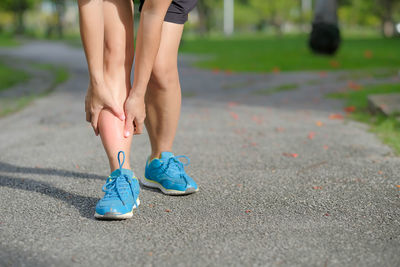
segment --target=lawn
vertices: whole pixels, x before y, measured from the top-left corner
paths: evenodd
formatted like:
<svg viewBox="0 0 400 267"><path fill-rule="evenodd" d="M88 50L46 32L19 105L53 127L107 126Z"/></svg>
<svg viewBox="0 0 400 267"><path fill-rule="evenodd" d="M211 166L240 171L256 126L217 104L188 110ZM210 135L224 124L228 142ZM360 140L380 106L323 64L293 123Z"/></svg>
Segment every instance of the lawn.
<svg viewBox="0 0 400 267"><path fill-rule="evenodd" d="M15 69L8 66L3 63L0 62L0 92L9 88L18 83L26 82L29 78L29 74L21 70Z"/></svg>
<svg viewBox="0 0 400 267"><path fill-rule="evenodd" d="M34 100L39 97L45 96L51 92L59 85L65 82L69 78L69 74L66 68L49 64L37 63L31 63L32 68L42 69L51 72L53 76L53 80L49 87L45 88L38 88L41 90L37 91L33 90L30 94L26 95L22 95L17 97L5 98L0 99L0 117L4 116L22 109L28 105ZM0 76L0 86L6 80L7 76ZM20 72L17 70L12 70L11 74L7 77L16 77L14 74ZM26 81L29 77L24 80L19 80L15 82L21 82ZM1 64L0 66L0 75L1 73Z"/></svg>
<svg viewBox="0 0 400 267"><path fill-rule="evenodd" d="M11 34L6 34L2 33L1 35L0 33L0 47L10 47L15 46L19 44L19 42L15 40Z"/></svg>
<svg viewBox="0 0 400 267"><path fill-rule="evenodd" d="M269 36L257 37L209 38L185 38L182 43L180 51L190 53L212 55L197 63L197 67L234 71L251 71L256 72L312 70L363 69L390 68L399 68L400 64L400 38L396 39L385 39L377 37L359 38L348 38L343 40L341 48L334 57L315 55L308 49L306 36L287 36L280 38Z"/></svg>
<svg viewBox="0 0 400 267"><path fill-rule="evenodd" d="M400 84L385 84L383 85L376 85L363 88L359 90L355 90L338 93L333 93L328 95L329 97L334 98L345 99L347 109L355 112L350 112L350 118L369 124L372 132L376 133L379 138L385 143L394 148L398 155L400 155L400 123L396 118L397 113L392 115L394 116L387 117L381 114L372 114L367 110L368 102L368 95L376 94L395 93L400 93Z"/></svg>

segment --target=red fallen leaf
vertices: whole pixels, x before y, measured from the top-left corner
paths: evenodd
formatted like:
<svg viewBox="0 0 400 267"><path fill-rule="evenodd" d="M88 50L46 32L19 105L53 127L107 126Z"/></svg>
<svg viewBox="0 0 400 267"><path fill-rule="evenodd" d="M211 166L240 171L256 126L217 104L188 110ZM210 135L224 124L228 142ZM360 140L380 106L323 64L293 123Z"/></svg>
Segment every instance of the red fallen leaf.
<svg viewBox="0 0 400 267"><path fill-rule="evenodd" d="M169 209L165 209L165 212L171 212L171 210Z"/></svg>
<svg viewBox="0 0 400 267"><path fill-rule="evenodd" d="M149 204L149 207L152 208L155 206L153 204Z"/></svg>
<svg viewBox="0 0 400 267"><path fill-rule="evenodd" d="M330 214L329 213L325 213L324 216L330 216Z"/></svg>
<svg viewBox="0 0 400 267"><path fill-rule="evenodd" d="M148 256L152 256L153 254L154 253L150 251L149 253L148 251Z"/></svg>
<svg viewBox="0 0 400 267"><path fill-rule="evenodd" d="M312 140L315 136L315 132L310 132L308 135L308 139Z"/></svg>
<svg viewBox="0 0 400 267"><path fill-rule="evenodd" d="M287 157L291 157L296 158L298 157L298 154L296 153L288 153L284 152L283 155Z"/></svg>
<svg viewBox="0 0 400 267"><path fill-rule="evenodd" d="M281 70L280 69L279 67L275 66L274 68L273 66L272 72L276 74L279 74Z"/></svg>
<svg viewBox="0 0 400 267"><path fill-rule="evenodd" d="M319 76L322 78L327 77L327 72L325 71L321 71L320 73L319 71Z"/></svg>
<svg viewBox="0 0 400 267"><path fill-rule="evenodd" d="M333 119L340 119L338 120L343 119L343 115L341 114L330 114L329 119L335 120Z"/></svg>
<svg viewBox="0 0 400 267"><path fill-rule="evenodd" d="M323 126L323 122L319 121L318 122L317 120L316 125L320 127Z"/></svg>
<svg viewBox="0 0 400 267"><path fill-rule="evenodd" d="M239 118L238 114L234 112L230 112L231 117L236 120L240 119Z"/></svg>
<svg viewBox="0 0 400 267"><path fill-rule="evenodd" d="M357 90L355 91L360 90L362 89L362 86L361 85L354 82L353 81L349 81L347 84L348 88L352 89L353 90Z"/></svg>
<svg viewBox="0 0 400 267"><path fill-rule="evenodd" d="M225 74L230 75L232 75L233 71L232 73L232 70L225 70Z"/></svg>
<svg viewBox="0 0 400 267"><path fill-rule="evenodd" d="M383 110L384 110L388 107L387 106L386 104L382 104L378 106Z"/></svg>
<svg viewBox="0 0 400 267"><path fill-rule="evenodd" d="M251 210L247 209L249 210L245 210L246 215L247 214L251 213Z"/></svg>
<svg viewBox="0 0 400 267"><path fill-rule="evenodd" d="M366 50L364 53L364 57L368 59L371 59L373 56L373 52L370 50Z"/></svg>
<svg viewBox="0 0 400 267"><path fill-rule="evenodd" d="M325 145L323 146L324 150L328 150L329 146Z"/></svg>
<svg viewBox="0 0 400 267"><path fill-rule="evenodd" d="M215 74L217 74L221 71L217 68L215 68L211 71Z"/></svg>
<svg viewBox="0 0 400 267"><path fill-rule="evenodd" d="M383 174L383 171L378 171L378 174Z"/></svg>
<svg viewBox="0 0 400 267"><path fill-rule="evenodd" d="M242 135L246 133L246 129L242 128L238 129L236 129L233 131L237 134Z"/></svg>
<svg viewBox="0 0 400 267"><path fill-rule="evenodd" d="M286 130L282 127L277 127L275 130L278 132L283 132Z"/></svg>
<svg viewBox="0 0 400 267"><path fill-rule="evenodd" d="M313 186L313 189L317 190L321 190L323 188L320 186Z"/></svg>
<svg viewBox="0 0 400 267"><path fill-rule="evenodd" d="M232 102L228 102L228 107L232 108L233 107L237 106L239 104L237 102L231 101Z"/></svg>
<svg viewBox="0 0 400 267"><path fill-rule="evenodd" d="M345 112L350 113L354 112L356 109L356 107L354 106L349 106L345 108L344 107Z"/></svg>
<svg viewBox="0 0 400 267"><path fill-rule="evenodd" d="M334 68L338 68L340 65L340 63L336 60L331 60L329 64Z"/></svg>
<svg viewBox="0 0 400 267"><path fill-rule="evenodd" d="M262 124L262 118L255 115L253 117L252 115L252 120L256 123L258 124Z"/></svg>
<svg viewBox="0 0 400 267"><path fill-rule="evenodd" d="M243 185L241 184L237 184L237 187L241 187Z"/></svg>

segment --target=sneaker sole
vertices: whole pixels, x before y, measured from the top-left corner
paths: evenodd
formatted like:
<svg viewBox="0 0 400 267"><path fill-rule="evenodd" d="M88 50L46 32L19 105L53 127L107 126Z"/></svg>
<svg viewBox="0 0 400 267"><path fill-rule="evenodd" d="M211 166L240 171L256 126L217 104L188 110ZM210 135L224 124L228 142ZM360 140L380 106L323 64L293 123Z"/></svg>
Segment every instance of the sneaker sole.
<svg viewBox="0 0 400 267"><path fill-rule="evenodd" d="M140 205L140 201L138 197L137 201L137 205L134 205L131 211L125 214L120 214L118 215L110 213L107 213L103 215L99 214L96 211L94 216L96 219L107 220L120 220L129 219L133 217L133 211Z"/></svg>
<svg viewBox="0 0 400 267"><path fill-rule="evenodd" d="M141 178L143 179L139 179L140 183L145 186L151 188L159 189L163 193L167 195L186 195L194 193L199 191L199 188L195 189L193 187L189 188L185 191L174 190L172 189L167 189L160 184L160 183L150 180L145 177Z"/></svg>

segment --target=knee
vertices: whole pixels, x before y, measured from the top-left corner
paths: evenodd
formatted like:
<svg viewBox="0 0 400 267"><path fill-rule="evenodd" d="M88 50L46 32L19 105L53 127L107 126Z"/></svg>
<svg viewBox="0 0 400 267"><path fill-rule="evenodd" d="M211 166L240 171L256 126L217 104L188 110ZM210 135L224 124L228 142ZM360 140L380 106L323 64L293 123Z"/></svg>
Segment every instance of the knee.
<svg viewBox="0 0 400 267"><path fill-rule="evenodd" d="M176 85L179 81L177 67L175 64L172 64L156 62L153 67L153 68L150 81L152 85L161 90L165 90L168 88L172 87L176 87Z"/></svg>

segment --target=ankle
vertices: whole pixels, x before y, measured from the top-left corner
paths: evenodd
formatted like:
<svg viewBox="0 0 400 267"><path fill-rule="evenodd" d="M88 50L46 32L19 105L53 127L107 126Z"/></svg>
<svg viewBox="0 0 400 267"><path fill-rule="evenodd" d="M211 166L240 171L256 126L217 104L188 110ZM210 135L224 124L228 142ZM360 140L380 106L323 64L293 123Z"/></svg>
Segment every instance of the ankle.
<svg viewBox="0 0 400 267"><path fill-rule="evenodd" d="M170 149L165 149L161 150L153 151L150 156L150 160L154 159L155 158L159 158L161 157L161 153L164 152L172 152L172 150Z"/></svg>
<svg viewBox="0 0 400 267"><path fill-rule="evenodd" d="M161 152L152 152L150 156L150 160L154 159L155 158L160 158L161 154Z"/></svg>
<svg viewBox="0 0 400 267"><path fill-rule="evenodd" d="M110 162L110 172L112 172L118 169L119 169L119 164L117 163ZM131 170L130 164L125 162L124 166L122 166L122 169L126 169Z"/></svg>

